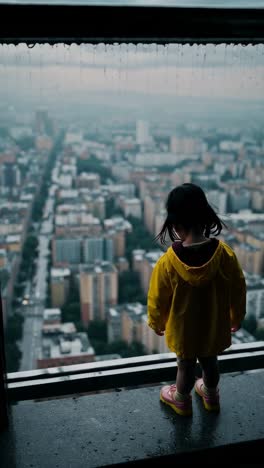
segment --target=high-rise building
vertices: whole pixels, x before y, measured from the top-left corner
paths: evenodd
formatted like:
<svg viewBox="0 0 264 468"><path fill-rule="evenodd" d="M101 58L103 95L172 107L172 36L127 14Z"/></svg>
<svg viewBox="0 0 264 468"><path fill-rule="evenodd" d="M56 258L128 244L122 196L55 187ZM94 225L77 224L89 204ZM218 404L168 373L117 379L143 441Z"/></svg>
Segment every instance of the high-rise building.
<svg viewBox="0 0 264 468"><path fill-rule="evenodd" d="M250 191L246 189L234 189L229 192L229 209L233 212L237 212L241 210L249 209L250 208L251 196Z"/></svg>
<svg viewBox="0 0 264 468"><path fill-rule="evenodd" d="M129 346L133 342L137 342L142 343L143 334L142 329L142 317L146 312L146 307L140 303L129 303L124 305L121 318L122 326L122 338Z"/></svg>
<svg viewBox="0 0 264 468"><path fill-rule="evenodd" d="M112 238L104 238L104 257L103 259L108 262L111 263L113 262L114 254L114 242Z"/></svg>
<svg viewBox="0 0 264 468"><path fill-rule="evenodd" d="M73 264L77 264L81 263L81 248L82 238L57 238L59 237L53 239L52 244L52 250L53 264L57 266L67 266Z"/></svg>
<svg viewBox="0 0 264 468"><path fill-rule="evenodd" d="M261 190L254 190L252 193L252 200L251 198L252 204L252 209L259 212L263 212L264 208L264 193L263 189Z"/></svg>
<svg viewBox="0 0 264 468"><path fill-rule="evenodd" d="M239 243L234 245L234 249L243 270L247 271L246 272L259 275L263 273L263 254L261 248L245 243Z"/></svg>
<svg viewBox="0 0 264 468"><path fill-rule="evenodd" d="M122 317L122 306L117 306L113 307L110 307L107 312L107 337L108 343L113 343L113 342L121 340L122 328L121 315Z"/></svg>
<svg viewBox="0 0 264 468"><path fill-rule="evenodd" d="M109 238L86 238L83 242L83 247L84 263L88 264L98 262L107 261L111 263L113 262L114 252L113 243L113 239Z"/></svg>
<svg viewBox="0 0 264 468"><path fill-rule="evenodd" d="M46 134L50 136L54 135L54 126L52 121L49 117L47 111L43 109L40 109L36 111L35 122L35 129L38 134Z"/></svg>
<svg viewBox="0 0 264 468"><path fill-rule="evenodd" d="M84 262L88 264L95 263L96 261L99 262L103 261L103 245L104 239L102 238L85 238L83 242L83 252Z"/></svg>
<svg viewBox="0 0 264 468"><path fill-rule="evenodd" d="M12 194L16 195L16 188L20 186L21 182L21 174L19 169L17 165L12 162L13 163L7 162L5 162L0 169L0 182L1 192L4 194Z"/></svg>
<svg viewBox="0 0 264 468"><path fill-rule="evenodd" d="M259 249L260 255L260 273L263 274L264 272L264 233L262 232L258 233L250 232L251 233L246 232L245 235L245 241L250 245Z"/></svg>
<svg viewBox="0 0 264 468"><path fill-rule="evenodd" d="M126 271L129 271L129 263L126 257L118 257L116 264L116 266L118 270L119 273L122 273Z"/></svg>
<svg viewBox="0 0 264 468"><path fill-rule="evenodd" d="M158 260L164 253L158 249L147 252L140 250L134 250L132 253L132 262L133 270L139 272L140 277L140 281L143 292L147 295L150 280L152 271L155 265Z"/></svg>
<svg viewBox="0 0 264 468"><path fill-rule="evenodd" d="M155 215L154 226L154 234L157 235L161 230L167 215L167 213L165 209L162 209L159 213ZM168 234L167 235L168 237Z"/></svg>
<svg viewBox="0 0 264 468"><path fill-rule="evenodd" d="M172 166L176 164L180 159L176 154L169 152L158 152L140 152L136 154L131 154L129 157L129 161L135 165L139 166L143 168L150 168L162 166Z"/></svg>
<svg viewBox="0 0 264 468"><path fill-rule="evenodd" d="M137 249L132 251L132 270L136 272L140 273L140 272L142 268L143 259L145 254L145 250L141 249Z"/></svg>
<svg viewBox="0 0 264 468"><path fill-rule="evenodd" d="M70 283L70 269L66 268L51 268L51 279L50 283L51 293L51 299L52 307L57 308L62 307L65 303L67 299L69 291Z"/></svg>
<svg viewBox="0 0 264 468"><path fill-rule="evenodd" d="M107 319L107 326L108 342L111 343L120 340L125 341L129 346L134 342L142 343L143 337L143 325L142 318L145 313L146 315L146 306L140 303L136 302L137 303L128 303L124 304L114 307L108 308Z"/></svg>
<svg viewBox="0 0 264 468"><path fill-rule="evenodd" d="M112 229L114 230L110 230L106 233L108 238L113 240L113 248L114 256L116 257L120 257L124 256L125 252L125 230L121 229Z"/></svg>
<svg viewBox="0 0 264 468"><path fill-rule="evenodd" d="M131 216L136 218L141 219L142 215L142 210L141 203L140 199L136 198L132 198L130 199L123 197L120 200L120 204L124 212L125 217L127 217Z"/></svg>
<svg viewBox="0 0 264 468"><path fill-rule="evenodd" d="M125 232L132 232L132 224L128 221L122 217L118 216L103 220L104 221L105 237L113 239L113 249L115 257L123 257L125 254Z"/></svg>
<svg viewBox="0 0 264 468"><path fill-rule="evenodd" d="M90 265L80 267L80 291L81 313L81 320L86 327L91 320L104 320L106 317L106 309L117 304L118 294L118 274L117 270L113 264L106 262L102 262L101 264L96 266Z"/></svg>
<svg viewBox="0 0 264 468"><path fill-rule="evenodd" d="M144 145L149 144L151 139L149 131L149 123L146 121L142 120L138 120L136 124L136 141L138 145Z"/></svg>
<svg viewBox="0 0 264 468"><path fill-rule="evenodd" d="M207 197L210 204L212 204L219 214L225 214L227 211L227 193L219 190L209 190L207 193Z"/></svg>
<svg viewBox="0 0 264 468"><path fill-rule="evenodd" d="M248 316L253 315L258 320L264 319L264 288L262 285L262 288L258 289L249 290L247 291L246 306L247 314Z"/></svg>
<svg viewBox="0 0 264 468"><path fill-rule="evenodd" d="M81 188L87 188L92 190L94 189L98 189L100 185L100 175L96 173L87 173L83 172L75 179L76 187Z"/></svg>
<svg viewBox="0 0 264 468"><path fill-rule="evenodd" d="M157 335L155 333L148 325L147 321L148 321L147 315L146 314L142 316L142 343L145 349L148 354L157 353L165 353L170 352L166 344L165 337L160 337Z"/></svg>
<svg viewBox="0 0 264 468"><path fill-rule="evenodd" d="M186 170L183 166L183 168L174 170L171 175L171 184L172 182L173 186L177 186L182 184L185 183L190 183L192 179L192 177L189 168L186 168Z"/></svg>
<svg viewBox="0 0 264 468"><path fill-rule="evenodd" d="M170 145L170 149L172 153L180 154L185 155L190 155L195 153L199 153L198 154L207 150L206 144L201 140L193 138L187 137L182 137L172 136L171 138Z"/></svg>
<svg viewBox="0 0 264 468"><path fill-rule="evenodd" d="M146 196L144 200L144 223L146 227L151 234L155 234L156 225L155 221L156 215L162 212L164 208L164 198L160 196L155 197L147 196Z"/></svg>

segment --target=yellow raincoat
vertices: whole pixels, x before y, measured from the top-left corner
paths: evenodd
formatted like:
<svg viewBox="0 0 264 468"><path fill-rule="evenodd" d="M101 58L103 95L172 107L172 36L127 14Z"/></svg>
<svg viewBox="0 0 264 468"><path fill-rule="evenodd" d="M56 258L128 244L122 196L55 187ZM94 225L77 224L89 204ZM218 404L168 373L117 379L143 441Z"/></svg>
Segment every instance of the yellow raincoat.
<svg viewBox="0 0 264 468"><path fill-rule="evenodd" d="M177 256L172 247L159 259L153 270L148 295L148 325L156 331L165 330L166 341L170 350L176 353L178 357L187 358L217 355L231 345L231 327L240 324L245 315L246 305L246 288L244 275L233 250L224 242L220 241L210 261L199 267L194 267L184 264Z"/></svg>

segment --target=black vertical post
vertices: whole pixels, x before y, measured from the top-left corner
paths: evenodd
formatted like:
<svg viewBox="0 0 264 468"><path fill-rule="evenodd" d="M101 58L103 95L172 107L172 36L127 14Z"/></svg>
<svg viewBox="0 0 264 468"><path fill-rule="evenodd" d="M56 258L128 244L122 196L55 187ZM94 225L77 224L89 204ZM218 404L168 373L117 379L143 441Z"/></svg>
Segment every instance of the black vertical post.
<svg viewBox="0 0 264 468"><path fill-rule="evenodd" d="M7 428L8 422L7 396L7 388L6 367L5 353L4 340L4 333L3 314L1 294L0 292L0 432Z"/></svg>

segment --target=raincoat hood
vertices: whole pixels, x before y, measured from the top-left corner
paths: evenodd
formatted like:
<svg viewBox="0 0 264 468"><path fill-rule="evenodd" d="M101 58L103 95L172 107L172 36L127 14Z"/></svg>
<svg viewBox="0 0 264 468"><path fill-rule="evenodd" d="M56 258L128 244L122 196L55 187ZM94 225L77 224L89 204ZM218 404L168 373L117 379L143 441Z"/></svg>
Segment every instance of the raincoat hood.
<svg viewBox="0 0 264 468"><path fill-rule="evenodd" d="M174 251L172 247L168 249L167 253L169 261L172 266L177 272L180 277L191 285L199 287L204 285L213 279L219 269L222 255L224 249L224 245L220 240L214 253L208 262L198 267L190 266L182 262Z"/></svg>

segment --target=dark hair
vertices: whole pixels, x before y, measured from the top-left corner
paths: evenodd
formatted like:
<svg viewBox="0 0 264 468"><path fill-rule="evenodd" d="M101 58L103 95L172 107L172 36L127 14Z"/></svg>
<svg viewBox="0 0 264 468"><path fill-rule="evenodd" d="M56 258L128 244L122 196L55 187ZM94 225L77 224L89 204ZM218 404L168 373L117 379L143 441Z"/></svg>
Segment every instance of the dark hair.
<svg viewBox="0 0 264 468"><path fill-rule="evenodd" d="M166 244L166 234L168 233L171 240L175 242L178 238L174 228L178 225L182 226L185 230L196 229L202 230L206 237L210 237L210 234L219 235L221 232L223 227L226 227L225 223L219 218L208 202L204 191L198 186L191 183L185 183L175 188L169 193L166 204L167 213L167 217L160 232L156 237L162 244Z"/></svg>

